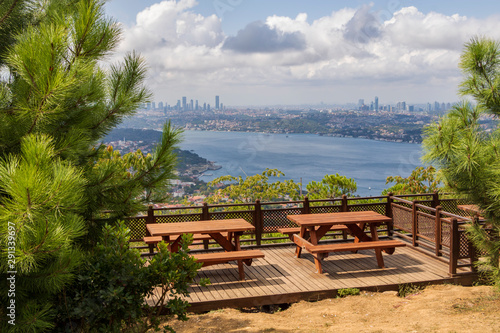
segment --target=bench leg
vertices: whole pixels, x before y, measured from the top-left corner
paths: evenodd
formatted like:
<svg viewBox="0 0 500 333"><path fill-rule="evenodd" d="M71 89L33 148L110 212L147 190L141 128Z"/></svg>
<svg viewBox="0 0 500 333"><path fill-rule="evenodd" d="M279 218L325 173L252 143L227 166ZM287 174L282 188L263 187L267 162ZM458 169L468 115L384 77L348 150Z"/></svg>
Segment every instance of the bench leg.
<svg viewBox="0 0 500 333"><path fill-rule="evenodd" d="M242 260L237 260L238 266L239 278L241 281L245 280L245 276L243 262Z"/></svg>
<svg viewBox="0 0 500 333"><path fill-rule="evenodd" d="M156 244L148 244L149 248L149 252L151 256L152 255L154 254L154 248Z"/></svg>
<svg viewBox="0 0 500 333"><path fill-rule="evenodd" d="M300 258L302 248L301 246L297 246L296 248L295 255L296 258Z"/></svg>
<svg viewBox="0 0 500 333"><path fill-rule="evenodd" d="M382 250L380 249L375 249L375 252L377 260L378 265L380 268L384 268L384 262L382 254Z"/></svg>
<svg viewBox="0 0 500 333"><path fill-rule="evenodd" d="M316 273L320 274L324 273L322 271L322 261L324 258L324 254L320 253L314 255L314 259L316 268Z"/></svg>

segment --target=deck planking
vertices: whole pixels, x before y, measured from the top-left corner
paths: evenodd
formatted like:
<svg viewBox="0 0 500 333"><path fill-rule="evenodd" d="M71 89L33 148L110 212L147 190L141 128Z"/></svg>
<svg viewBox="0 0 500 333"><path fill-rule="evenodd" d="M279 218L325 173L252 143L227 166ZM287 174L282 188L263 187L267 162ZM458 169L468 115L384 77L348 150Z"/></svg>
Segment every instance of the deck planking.
<svg viewBox="0 0 500 333"><path fill-rule="evenodd" d="M261 248L266 257L254 260L251 266L245 266L246 281L239 281L236 262L211 266L200 269L196 282L201 278L210 278L211 284L206 287L201 287L195 284L190 287L190 295L187 299L191 304L190 311L197 312L207 311L227 307L249 307L270 304L290 303L302 300L315 300L337 296L337 289L356 288L370 290L397 290L401 284L451 283L470 284L474 278L471 274L451 278L448 273L449 265L436 258L417 251L410 246L397 248L393 255L383 254L385 265L383 269L378 267L374 250L363 250L356 253L349 252L331 253L323 262L323 274L315 273L314 257L304 250L300 258L295 258L295 246L285 245L285 246Z"/></svg>

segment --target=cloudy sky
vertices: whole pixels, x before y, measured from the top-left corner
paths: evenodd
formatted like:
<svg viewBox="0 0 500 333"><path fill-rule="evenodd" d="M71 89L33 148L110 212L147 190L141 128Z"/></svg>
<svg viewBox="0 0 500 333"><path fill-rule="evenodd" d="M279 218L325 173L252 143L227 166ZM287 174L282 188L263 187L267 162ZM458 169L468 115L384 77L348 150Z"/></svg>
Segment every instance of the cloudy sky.
<svg viewBox="0 0 500 333"><path fill-rule="evenodd" d="M450 102L458 100L457 87L461 79L458 63L464 44L474 36L485 36L500 40L500 5L498 0L439 0L332 1L318 0L188 0L166 1L142 0L111 0L106 5L107 13L122 24L123 34L118 54L112 61L125 52L136 50L146 58L149 68L148 86L153 90L156 100L174 104L183 96L213 105L216 94L225 105L284 105L325 103L332 104L355 103L361 98L368 102L378 96L381 104L405 101L409 103Z"/></svg>

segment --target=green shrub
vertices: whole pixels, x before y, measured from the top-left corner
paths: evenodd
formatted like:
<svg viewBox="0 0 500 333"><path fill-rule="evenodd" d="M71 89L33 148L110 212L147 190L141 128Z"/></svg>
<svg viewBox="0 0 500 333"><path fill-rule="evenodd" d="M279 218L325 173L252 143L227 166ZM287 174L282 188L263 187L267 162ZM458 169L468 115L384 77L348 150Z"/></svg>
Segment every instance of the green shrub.
<svg viewBox="0 0 500 333"><path fill-rule="evenodd" d="M360 290L356 288L346 288L344 289L339 289L338 292L338 297L341 298L352 295L353 296L358 295L360 294Z"/></svg>
<svg viewBox="0 0 500 333"><path fill-rule="evenodd" d="M87 258L72 287L67 290L61 301L62 314L59 319L58 331L111 332L131 331L144 332L151 328L158 328L160 312L166 309L170 315L176 315L181 320L186 320L186 310L189 304L180 297L189 295L188 289L201 265L188 254L188 245L192 242L192 238L186 236L178 253L170 253L162 241L159 246L160 252L146 264L146 260L141 258L138 250L129 248L130 231L122 222L115 226L105 225L100 241ZM153 304L144 303L147 297Z"/></svg>

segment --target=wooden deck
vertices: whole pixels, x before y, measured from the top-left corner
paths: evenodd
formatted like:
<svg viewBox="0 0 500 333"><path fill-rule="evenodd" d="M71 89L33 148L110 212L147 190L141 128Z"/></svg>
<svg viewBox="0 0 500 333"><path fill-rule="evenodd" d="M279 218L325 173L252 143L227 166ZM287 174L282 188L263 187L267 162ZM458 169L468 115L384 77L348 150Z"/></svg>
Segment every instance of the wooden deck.
<svg viewBox="0 0 500 333"><path fill-rule="evenodd" d="M224 264L201 268L198 277L209 278L212 284L206 287L192 286L190 290L191 294L188 300L191 304L189 311L200 312L229 307L237 308L297 302L303 300L317 300L336 296L339 288L356 288L376 291L397 290L400 284L412 284L416 285L427 284L452 283L470 285L476 276L469 274L451 278L448 273L448 264L418 251L409 246L396 249L393 255L383 254L386 267L382 269L377 266L377 262L374 250L366 250L355 253L335 253L324 259L323 268L324 274L316 274L313 257L305 250L300 258L294 258L294 246L286 246L261 248L266 258L254 260L251 267L245 266L246 281L238 281L237 263Z"/></svg>

